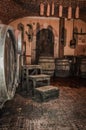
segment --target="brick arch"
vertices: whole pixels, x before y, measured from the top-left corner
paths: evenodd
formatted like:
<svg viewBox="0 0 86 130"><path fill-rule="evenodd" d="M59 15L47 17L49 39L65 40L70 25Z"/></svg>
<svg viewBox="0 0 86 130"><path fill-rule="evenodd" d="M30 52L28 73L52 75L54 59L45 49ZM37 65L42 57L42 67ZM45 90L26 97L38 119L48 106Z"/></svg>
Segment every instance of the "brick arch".
<svg viewBox="0 0 86 130"><path fill-rule="evenodd" d="M39 26L41 27L39 28L38 28L34 30L33 31L35 37L36 35L36 33L43 29L45 29L49 27L53 28L52 29L52 31L55 37L58 37L57 31L50 25L44 24Z"/></svg>
<svg viewBox="0 0 86 130"><path fill-rule="evenodd" d="M55 39L54 41L55 37L55 34L56 36L55 32L54 32L52 27L50 26L44 27L46 26L41 26L43 27L39 27L41 28L37 30L36 33L36 62L38 62L40 56L50 56L54 57L54 45L55 41L54 43Z"/></svg>
<svg viewBox="0 0 86 130"><path fill-rule="evenodd" d="M36 54L37 50L36 49L36 36L39 31L43 29L45 29L49 26L51 26L51 25L44 24L40 25L40 22L39 25L40 27L37 28L36 26L36 29L33 30L33 47L34 49L32 51L34 56L33 57L33 62L36 63L37 63L37 59ZM58 31L54 28L52 26L52 31L54 36L54 41L53 45L54 43L54 49L53 47L54 51L54 57L57 57L58 53ZM34 50L36 51L33 51Z"/></svg>

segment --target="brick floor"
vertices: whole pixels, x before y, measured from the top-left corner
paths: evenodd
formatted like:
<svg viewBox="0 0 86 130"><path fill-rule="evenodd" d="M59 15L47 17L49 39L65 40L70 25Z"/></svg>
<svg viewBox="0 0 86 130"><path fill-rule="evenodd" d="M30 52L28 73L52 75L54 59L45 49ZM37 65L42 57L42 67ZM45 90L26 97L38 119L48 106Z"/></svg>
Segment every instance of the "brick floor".
<svg viewBox="0 0 86 130"><path fill-rule="evenodd" d="M52 84L58 87L59 87L60 90L59 97L53 100L47 101L49 102L40 103L33 101L30 97L26 96L22 96L18 93L16 93L15 97L10 101L5 104L5 106L0 113L0 130L86 130L86 81L85 81L86 79L65 79L58 78L51 82L51 84Z"/></svg>

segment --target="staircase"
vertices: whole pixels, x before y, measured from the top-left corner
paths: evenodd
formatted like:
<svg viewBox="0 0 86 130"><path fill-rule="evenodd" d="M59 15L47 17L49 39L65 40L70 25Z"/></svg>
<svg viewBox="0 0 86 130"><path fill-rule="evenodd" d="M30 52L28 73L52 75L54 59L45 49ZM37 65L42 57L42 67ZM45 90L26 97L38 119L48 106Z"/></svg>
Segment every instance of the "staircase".
<svg viewBox="0 0 86 130"><path fill-rule="evenodd" d="M59 89L57 87L50 85L50 75L43 74L42 71L41 66L39 65L27 65L29 66L25 65L27 66L24 65L22 69L22 76L23 80L25 77L26 81L26 87L28 94L30 91L32 96L36 101L40 101L42 102L47 101L54 98L58 97L59 93ZM23 86L23 83L22 84Z"/></svg>

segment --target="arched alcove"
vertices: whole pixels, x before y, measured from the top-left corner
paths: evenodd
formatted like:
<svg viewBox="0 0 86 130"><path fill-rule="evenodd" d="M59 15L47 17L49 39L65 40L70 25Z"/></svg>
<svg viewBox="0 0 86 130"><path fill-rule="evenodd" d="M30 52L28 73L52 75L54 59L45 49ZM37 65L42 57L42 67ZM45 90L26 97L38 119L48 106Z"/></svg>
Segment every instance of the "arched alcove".
<svg viewBox="0 0 86 130"><path fill-rule="evenodd" d="M36 37L36 62L38 62L40 56L53 56L54 58L54 35L52 29L52 28L47 27L49 28L44 28L37 32Z"/></svg>

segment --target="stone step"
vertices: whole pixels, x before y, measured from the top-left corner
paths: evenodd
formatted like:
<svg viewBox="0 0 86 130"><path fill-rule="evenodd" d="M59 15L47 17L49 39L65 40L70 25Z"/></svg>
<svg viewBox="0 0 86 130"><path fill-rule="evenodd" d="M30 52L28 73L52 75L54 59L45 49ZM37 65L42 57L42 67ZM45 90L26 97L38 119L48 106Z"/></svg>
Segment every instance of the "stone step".
<svg viewBox="0 0 86 130"><path fill-rule="evenodd" d="M44 86L37 88L35 88L35 89L34 93L35 91L34 96L35 100L40 102L49 101L49 100L57 98L59 95L59 91L58 87L53 86L51 85L47 85L49 86Z"/></svg>

